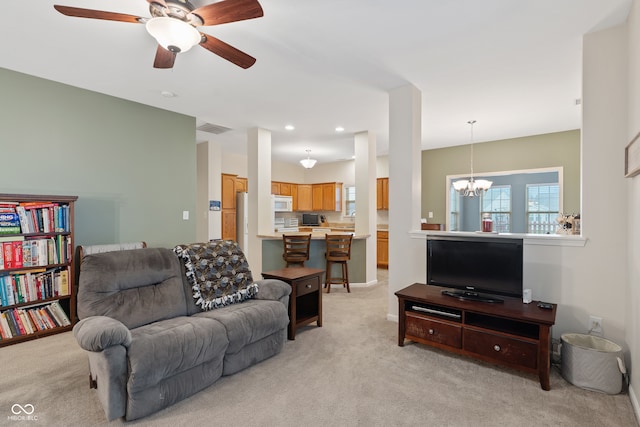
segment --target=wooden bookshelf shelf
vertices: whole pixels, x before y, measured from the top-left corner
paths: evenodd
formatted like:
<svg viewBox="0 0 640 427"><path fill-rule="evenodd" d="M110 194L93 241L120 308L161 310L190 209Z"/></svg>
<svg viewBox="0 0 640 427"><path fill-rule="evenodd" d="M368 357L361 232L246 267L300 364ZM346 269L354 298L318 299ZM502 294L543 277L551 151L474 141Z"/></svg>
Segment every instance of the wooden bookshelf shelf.
<svg viewBox="0 0 640 427"><path fill-rule="evenodd" d="M14 194L0 194L0 347L6 346L71 330L76 319L74 287L74 206L77 196Z"/></svg>

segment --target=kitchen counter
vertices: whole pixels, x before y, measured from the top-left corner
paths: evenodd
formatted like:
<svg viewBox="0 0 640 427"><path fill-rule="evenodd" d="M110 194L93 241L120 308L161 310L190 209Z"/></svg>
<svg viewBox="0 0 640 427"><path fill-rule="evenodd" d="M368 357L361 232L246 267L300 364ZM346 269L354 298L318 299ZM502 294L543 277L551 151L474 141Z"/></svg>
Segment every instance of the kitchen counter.
<svg viewBox="0 0 640 427"><path fill-rule="evenodd" d="M258 235L262 240L262 267L263 271L276 270L284 268L286 264L282 256L283 252L283 248L282 233L275 233L267 235ZM366 234L354 235L351 248L351 256L348 262L349 276L351 283L366 283L366 242L370 235ZM305 267L315 268L324 270L326 268L325 257L326 248L325 239L325 233L312 233L310 248L310 259L305 262ZM295 234L302 235L309 234L309 232L286 232L287 235ZM341 232L330 232L337 235Z"/></svg>

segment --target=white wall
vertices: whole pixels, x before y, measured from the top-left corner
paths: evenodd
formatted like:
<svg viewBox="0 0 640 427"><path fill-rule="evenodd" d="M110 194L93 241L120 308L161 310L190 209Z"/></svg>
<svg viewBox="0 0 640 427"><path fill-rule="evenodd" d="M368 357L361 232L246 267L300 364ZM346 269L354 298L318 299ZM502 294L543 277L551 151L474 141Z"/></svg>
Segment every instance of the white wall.
<svg viewBox="0 0 640 427"><path fill-rule="evenodd" d="M638 404L638 395L640 391L640 368L634 368L640 366L640 290L638 286L640 282L640 227L637 222L640 217L640 175L632 179L627 179L626 194L628 202L626 228L628 237L627 250L628 273L626 302L626 340L631 354L631 377L630 396L636 412L636 416L640 416L640 408ZM627 140L630 141L640 130L640 3L634 0L628 21L628 83L627 87L628 99L628 117Z"/></svg>

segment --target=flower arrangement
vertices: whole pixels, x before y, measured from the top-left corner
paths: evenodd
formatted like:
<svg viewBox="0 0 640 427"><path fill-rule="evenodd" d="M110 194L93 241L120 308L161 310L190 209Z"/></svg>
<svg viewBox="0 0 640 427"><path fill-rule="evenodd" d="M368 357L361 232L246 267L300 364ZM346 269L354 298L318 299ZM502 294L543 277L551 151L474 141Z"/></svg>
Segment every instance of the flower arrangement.
<svg viewBox="0 0 640 427"><path fill-rule="evenodd" d="M564 234L568 235L573 234L580 234L580 213L576 214L561 214L557 217L557 221L559 225L557 230L557 234Z"/></svg>

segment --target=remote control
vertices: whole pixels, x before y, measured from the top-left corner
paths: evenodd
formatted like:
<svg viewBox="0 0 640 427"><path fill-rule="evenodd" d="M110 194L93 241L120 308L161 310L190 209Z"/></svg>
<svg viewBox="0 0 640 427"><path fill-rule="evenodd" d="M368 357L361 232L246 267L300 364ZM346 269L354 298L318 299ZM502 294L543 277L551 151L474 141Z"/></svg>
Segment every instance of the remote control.
<svg viewBox="0 0 640 427"><path fill-rule="evenodd" d="M536 305L539 307L543 309L552 309L553 307L552 303L540 302Z"/></svg>

